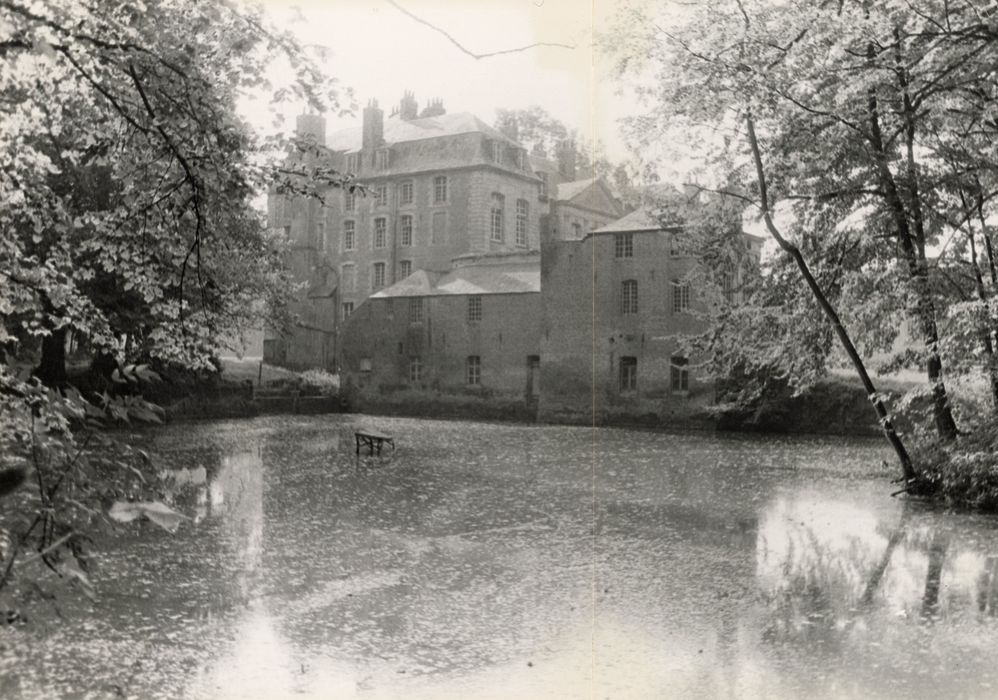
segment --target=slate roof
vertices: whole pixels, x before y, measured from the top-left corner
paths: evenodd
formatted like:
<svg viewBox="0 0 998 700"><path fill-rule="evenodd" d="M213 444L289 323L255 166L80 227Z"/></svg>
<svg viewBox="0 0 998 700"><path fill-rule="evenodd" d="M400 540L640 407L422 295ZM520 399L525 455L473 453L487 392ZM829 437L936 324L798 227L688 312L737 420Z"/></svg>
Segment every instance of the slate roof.
<svg viewBox="0 0 998 700"><path fill-rule="evenodd" d="M642 207L592 232L593 234L627 232L657 231L664 229L657 217L653 215L651 209Z"/></svg>
<svg viewBox="0 0 998 700"><path fill-rule="evenodd" d="M481 133L492 139L502 140L509 144L519 147L519 145L471 113L462 112L410 120L403 120L398 117L391 117L384 120L383 138L388 145L398 143L415 141L443 136L450 136L468 133ZM327 135L327 145L331 150L351 152L360 150L362 145L362 125L337 131Z"/></svg>
<svg viewBox="0 0 998 700"><path fill-rule="evenodd" d="M372 295L372 299L385 298L457 295L475 295L529 293L540 293L540 262L510 262L463 266L443 274L418 270L405 279Z"/></svg>
<svg viewBox="0 0 998 700"><path fill-rule="evenodd" d="M560 201L567 201L572 199L583 192L590 187L594 185L596 181L591 178L568 182L559 183L556 187L555 198Z"/></svg>

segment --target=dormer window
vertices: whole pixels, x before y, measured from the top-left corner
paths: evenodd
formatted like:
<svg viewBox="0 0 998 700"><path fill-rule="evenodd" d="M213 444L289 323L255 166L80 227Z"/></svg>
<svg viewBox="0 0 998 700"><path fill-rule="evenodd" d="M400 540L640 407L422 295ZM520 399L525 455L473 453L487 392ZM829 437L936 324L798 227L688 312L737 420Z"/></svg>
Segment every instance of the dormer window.
<svg viewBox="0 0 998 700"><path fill-rule="evenodd" d="M496 163L502 163L502 158L503 144L498 141L493 141L491 145L492 157L492 161Z"/></svg>
<svg viewBox="0 0 998 700"><path fill-rule="evenodd" d="M389 155L389 150L386 148L376 150L375 157L375 167L379 170L388 170L390 160Z"/></svg>

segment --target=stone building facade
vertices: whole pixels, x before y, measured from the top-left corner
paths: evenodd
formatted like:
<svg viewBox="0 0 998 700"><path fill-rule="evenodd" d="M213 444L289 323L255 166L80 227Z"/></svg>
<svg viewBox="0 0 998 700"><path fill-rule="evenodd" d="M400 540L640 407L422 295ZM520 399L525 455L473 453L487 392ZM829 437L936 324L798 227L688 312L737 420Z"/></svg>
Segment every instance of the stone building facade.
<svg viewBox="0 0 998 700"><path fill-rule="evenodd" d="M541 341L541 393L539 419L561 422L609 422L642 418L655 423L674 423L698 414L714 399L713 385L697 378L694 359L683 356L679 337L704 330L704 318L699 314L709 302L697 287L699 260L683 253L674 241L680 227L666 228L642 208L577 240L554 240L545 244L542 254L542 302L544 311ZM742 233L747 254L758 259L762 241ZM732 269L734 289L741 271Z"/></svg>
<svg viewBox="0 0 998 700"><path fill-rule="evenodd" d="M341 383L362 398L360 406L394 395L413 403L459 397L468 406L485 403L512 408L514 415L534 411L539 391L541 320L540 260L537 252L471 254L454 259L452 271L444 273L420 270L401 281L372 295L342 326Z"/></svg>
<svg viewBox="0 0 998 700"><path fill-rule="evenodd" d="M325 192L324 202L292 200L283 194L271 193L268 204L271 227L283 228L291 245L290 264L297 279L306 281L308 290L298 304L299 326L290 336L269 335L265 342L265 360L294 368L319 366L334 370L340 326L367 297L409 276L414 270L448 271L454 258L468 254L485 254L537 250L540 246L540 217L549 205L540 197L541 180L534 172L525 149L469 113L446 114L441 103L433 102L419 114L412 94L407 94L389 119L373 101L363 111L362 126L326 135L324 119L310 114L298 118L298 135L310 135L330 149L325 163L340 172L350 172L364 185L365 193L352 195L338 189Z"/></svg>

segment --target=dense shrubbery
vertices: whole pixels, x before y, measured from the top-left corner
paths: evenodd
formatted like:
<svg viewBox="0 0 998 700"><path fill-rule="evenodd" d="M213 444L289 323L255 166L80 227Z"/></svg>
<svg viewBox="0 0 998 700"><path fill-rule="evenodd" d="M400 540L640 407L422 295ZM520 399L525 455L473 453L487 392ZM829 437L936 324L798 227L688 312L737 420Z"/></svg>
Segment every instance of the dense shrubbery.
<svg viewBox="0 0 998 700"><path fill-rule="evenodd" d="M921 483L913 490L913 494L942 499L954 505L969 506L991 511L998 511L998 424L990 423L966 435L961 435L952 443L928 443L919 451Z"/></svg>

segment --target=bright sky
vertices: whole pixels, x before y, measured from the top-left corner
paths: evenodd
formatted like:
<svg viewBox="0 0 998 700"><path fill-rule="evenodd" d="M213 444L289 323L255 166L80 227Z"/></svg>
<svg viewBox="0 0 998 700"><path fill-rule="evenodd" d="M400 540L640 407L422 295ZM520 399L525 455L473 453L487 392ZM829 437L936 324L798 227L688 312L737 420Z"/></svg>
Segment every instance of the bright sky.
<svg viewBox="0 0 998 700"><path fill-rule="evenodd" d="M400 6L449 33L468 50L478 54L545 42L568 44L576 48L538 47L521 52L475 60L439 33L419 23L384 0L263 0L274 23L295 32L304 43L326 46L330 52L326 67L329 73L354 90L359 108L374 97L388 113L407 89L414 91L421 109L430 98L440 97L449 112L471 112L492 124L496 108L525 108L537 104L569 126L601 142L612 160L622 160L627 155L615 121L628 113L628 107L595 67L592 45L594 27L604 26L613 11L613 0L396 0ZM360 113L344 119L330 118L329 129L357 125ZM255 123L268 123L270 118L249 114Z"/></svg>

